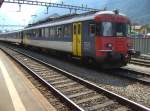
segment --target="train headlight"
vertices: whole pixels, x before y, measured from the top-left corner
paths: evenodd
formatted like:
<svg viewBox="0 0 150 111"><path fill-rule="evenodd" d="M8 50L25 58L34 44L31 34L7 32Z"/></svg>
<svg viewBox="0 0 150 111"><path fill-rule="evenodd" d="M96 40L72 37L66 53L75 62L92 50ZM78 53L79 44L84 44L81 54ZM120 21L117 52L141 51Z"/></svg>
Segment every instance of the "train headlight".
<svg viewBox="0 0 150 111"><path fill-rule="evenodd" d="M112 48L112 44L110 43L108 43L107 46L108 48Z"/></svg>

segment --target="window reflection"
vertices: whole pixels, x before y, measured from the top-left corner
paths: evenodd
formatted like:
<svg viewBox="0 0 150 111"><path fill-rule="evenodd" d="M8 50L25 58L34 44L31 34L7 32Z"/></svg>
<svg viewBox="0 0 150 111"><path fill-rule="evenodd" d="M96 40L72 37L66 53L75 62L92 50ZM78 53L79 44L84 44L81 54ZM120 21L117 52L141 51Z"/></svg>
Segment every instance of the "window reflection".
<svg viewBox="0 0 150 111"><path fill-rule="evenodd" d="M103 22L102 24L102 28L103 36L113 36L112 31L112 23L110 22Z"/></svg>

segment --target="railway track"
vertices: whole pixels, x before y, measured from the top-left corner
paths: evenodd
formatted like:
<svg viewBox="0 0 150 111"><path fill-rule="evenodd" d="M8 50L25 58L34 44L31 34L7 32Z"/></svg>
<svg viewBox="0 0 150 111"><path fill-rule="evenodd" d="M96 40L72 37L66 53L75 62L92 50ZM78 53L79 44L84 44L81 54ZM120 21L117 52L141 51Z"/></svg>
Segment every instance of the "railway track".
<svg viewBox="0 0 150 111"><path fill-rule="evenodd" d="M143 66L150 67L150 60L147 59L147 60L142 59L138 58L132 58L130 62L130 63Z"/></svg>
<svg viewBox="0 0 150 111"><path fill-rule="evenodd" d="M150 53L147 55L141 55L137 58L148 60L150 60Z"/></svg>
<svg viewBox="0 0 150 111"><path fill-rule="evenodd" d="M118 68L120 69L110 70L112 71L107 71L107 73L111 73L111 74L123 77L138 81L145 84L150 85L150 74L147 74L143 72L134 71L134 70L127 68Z"/></svg>
<svg viewBox="0 0 150 111"><path fill-rule="evenodd" d="M111 111L131 110L136 111L150 111L150 109L144 106L134 102L116 94L87 81L75 76L70 73L56 67L52 65L46 63L42 61L24 54L20 52L4 47L3 46L2 50L19 63L29 71L33 74L31 75L34 76L38 79L59 97L65 101L68 106L69 106L75 110L80 111L85 111L83 110L90 111L98 111L98 110L102 111L106 110Z"/></svg>

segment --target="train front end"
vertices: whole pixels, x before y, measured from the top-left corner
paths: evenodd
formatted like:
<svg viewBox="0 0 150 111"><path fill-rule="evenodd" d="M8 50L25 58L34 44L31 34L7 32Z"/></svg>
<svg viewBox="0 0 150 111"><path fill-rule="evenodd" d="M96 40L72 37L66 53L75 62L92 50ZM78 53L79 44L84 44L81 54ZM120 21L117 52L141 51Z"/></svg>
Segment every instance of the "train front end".
<svg viewBox="0 0 150 111"><path fill-rule="evenodd" d="M129 19L125 16L119 13L118 11L110 12L104 11L106 12L101 12L96 14L95 18L96 26L96 37L95 41L96 57L96 61L100 63L103 63L103 66L114 67L120 67L126 65L129 61L131 57L132 50L132 42L128 36L129 36L130 30L130 24Z"/></svg>

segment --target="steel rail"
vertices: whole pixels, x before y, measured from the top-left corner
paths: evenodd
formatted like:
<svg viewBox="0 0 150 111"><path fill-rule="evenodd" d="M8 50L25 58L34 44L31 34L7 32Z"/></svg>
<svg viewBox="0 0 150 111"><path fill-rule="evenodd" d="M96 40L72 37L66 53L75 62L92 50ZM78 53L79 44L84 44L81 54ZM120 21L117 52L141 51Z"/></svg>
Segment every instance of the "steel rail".
<svg viewBox="0 0 150 111"><path fill-rule="evenodd" d="M150 60L146 60L133 58L134 59L131 59L130 63L132 64L136 64L142 66L150 67Z"/></svg>
<svg viewBox="0 0 150 111"><path fill-rule="evenodd" d="M149 74L142 72L136 70L136 71L125 67L121 67L123 68L120 68L116 70L110 71L112 72L108 71L104 71L107 73L108 73L122 77L129 78L127 79L135 80L141 83L148 85L150 85L150 74Z"/></svg>

